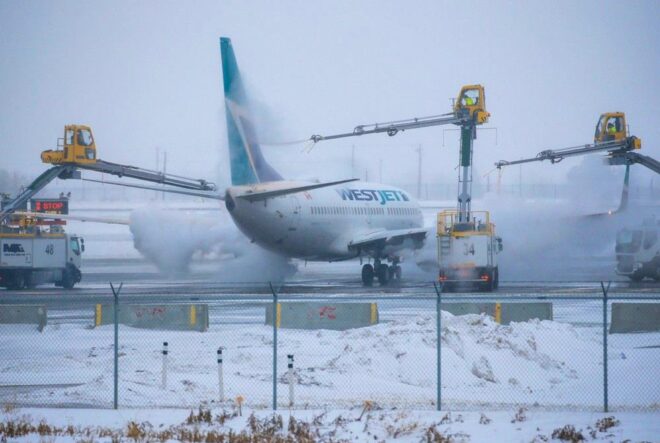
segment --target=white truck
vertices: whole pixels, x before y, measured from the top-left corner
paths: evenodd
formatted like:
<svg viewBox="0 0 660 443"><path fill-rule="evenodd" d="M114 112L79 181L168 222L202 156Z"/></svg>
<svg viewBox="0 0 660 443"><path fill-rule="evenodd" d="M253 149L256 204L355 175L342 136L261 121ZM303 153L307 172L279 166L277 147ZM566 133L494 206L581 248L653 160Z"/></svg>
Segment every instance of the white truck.
<svg viewBox="0 0 660 443"><path fill-rule="evenodd" d="M81 256L84 249L84 240L77 236L64 233L61 229L51 229L49 233L36 230L29 232L0 232L0 286L14 290L33 287L39 284L50 283L69 289L81 280Z"/></svg>
<svg viewBox="0 0 660 443"><path fill-rule="evenodd" d="M633 281L640 281L646 277L660 281L660 219L654 217L644 220L641 226L635 229L624 228L617 233L616 245L615 249L617 262L616 269L617 274L626 276Z"/></svg>
<svg viewBox="0 0 660 443"><path fill-rule="evenodd" d="M491 292L499 286L499 274L497 256L502 250L502 238L495 236L495 225L491 223L488 211L474 211L469 222L459 222L459 212L454 210L447 210L438 213L437 233L438 247L439 281L443 283L445 291L453 291L459 289L470 289L474 287L479 290Z"/></svg>

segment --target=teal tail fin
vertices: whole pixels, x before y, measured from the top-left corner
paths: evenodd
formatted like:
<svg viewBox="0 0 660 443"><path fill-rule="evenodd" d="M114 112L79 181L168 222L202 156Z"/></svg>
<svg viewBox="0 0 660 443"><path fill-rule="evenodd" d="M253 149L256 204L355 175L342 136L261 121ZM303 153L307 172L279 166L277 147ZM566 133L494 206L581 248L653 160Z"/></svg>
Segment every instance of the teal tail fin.
<svg viewBox="0 0 660 443"><path fill-rule="evenodd" d="M220 37L221 62L222 66L228 141L229 148L232 185L243 185L271 181L283 180L281 176L267 163L262 154L250 116L246 96L230 38Z"/></svg>

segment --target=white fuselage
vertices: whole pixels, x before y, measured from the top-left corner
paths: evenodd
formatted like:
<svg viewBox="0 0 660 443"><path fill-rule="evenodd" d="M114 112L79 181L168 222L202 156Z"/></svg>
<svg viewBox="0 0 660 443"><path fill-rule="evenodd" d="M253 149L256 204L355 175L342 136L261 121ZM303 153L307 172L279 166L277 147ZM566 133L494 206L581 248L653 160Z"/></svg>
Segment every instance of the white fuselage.
<svg viewBox="0 0 660 443"><path fill-rule="evenodd" d="M305 185L310 183L279 181L255 185L230 187L226 194L226 205L237 227L252 241L267 249L289 257L308 260L327 261L347 259L358 256L360 252L348 247L355 239L380 231L423 227L423 217L419 204L406 192L391 186L376 183L356 182L275 197L253 202L239 197L250 192L260 192Z"/></svg>

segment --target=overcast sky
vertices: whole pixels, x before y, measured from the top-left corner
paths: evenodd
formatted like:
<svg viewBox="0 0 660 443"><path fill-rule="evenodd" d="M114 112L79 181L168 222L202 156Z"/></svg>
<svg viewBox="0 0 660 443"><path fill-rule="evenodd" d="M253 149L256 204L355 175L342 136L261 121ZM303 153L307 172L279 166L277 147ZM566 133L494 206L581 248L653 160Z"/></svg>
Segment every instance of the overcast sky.
<svg viewBox="0 0 660 443"><path fill-rule="evenodd" d="M258 111L263 141L274 143L351 130L354 125L448 112L461 84L485 84L492 131L481 132L475 146L476 176L481 177L498 160L534 156L539 150L591 143L596 120L603 111L625 111L632 133L643 139L643 152L660 159L660 91L660 1L513 1L452 2L428 1L289 1L267 2L225 1L202 2L132 1L0 1L0 168L22 170L30 177L46 168L38 161L41 150L54 146L66 123L91 124L101 159L154 168L157 148L168 153L168 171L229 183L218 40L220 36L231 37L251 97L260 105ZM424 145L424 177L430 181L455 181L459 133L433 128L403 133L391 139L383 135L320 144L308 155L301 146L264 148L264 154L285 177L336 179L369 172L374 180L382 160L383 181L415 181L417 160L414 147ZM523 173L527 182L561 183L581 160L574 159L552 166L547 163L527 166ZM356 171L350 171L351 144L356 144ZM518 180L518 170L505 173L504 180ZM652 176L640 169L639 176L648 182Z"/></svg>

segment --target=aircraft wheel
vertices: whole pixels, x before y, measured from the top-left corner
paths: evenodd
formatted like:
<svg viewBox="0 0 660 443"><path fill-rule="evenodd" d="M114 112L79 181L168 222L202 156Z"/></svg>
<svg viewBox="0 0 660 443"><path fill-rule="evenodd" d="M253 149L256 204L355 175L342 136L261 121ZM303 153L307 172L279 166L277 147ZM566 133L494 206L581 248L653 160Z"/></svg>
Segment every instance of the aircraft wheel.
<svg viewBox="0 0 660 443"><path fill-rule="evenodd" d="M366 264L364 265L363 265L361 274L362 280L364 286L371 286L373 285L374 273L374 269L372 265L370 264Z"/></svg>
<svg viewBox="0 0 660 443"><path fill-rule="evenodd" d="M387 265L386 264L382 264L380 265L379 265L376 271L378 280L381 286L383 286L387 284L389 279L389 270Z"/></svg>

